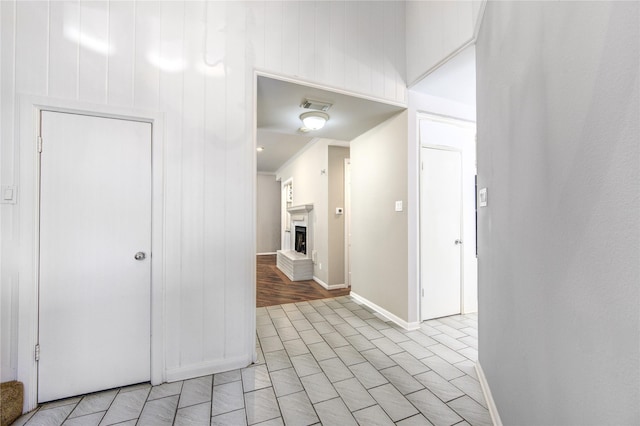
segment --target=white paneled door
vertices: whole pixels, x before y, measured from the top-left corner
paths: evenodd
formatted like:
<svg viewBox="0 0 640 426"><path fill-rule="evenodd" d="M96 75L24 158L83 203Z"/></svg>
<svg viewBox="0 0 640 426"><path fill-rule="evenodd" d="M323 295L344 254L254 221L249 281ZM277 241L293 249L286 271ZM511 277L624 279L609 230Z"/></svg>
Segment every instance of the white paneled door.
<svg viewBox="0 0 640 426"><path fill-rule="evenodd" d="M461 152L440 149L422 148L421 201L420 223L421 229L421 270L422 296L421 313L424 320L461 313L461 261L462 251L461 228L461 203L462 195L461 176Z"/></svg>
<svg viewBox="0 0 640 426"><path fill-rule="evenodd" d="M39 325L38 401L42 402L150 380L151 203L151 123L66 113L43 111L41 118L42 149L41 158Z"/></svg>

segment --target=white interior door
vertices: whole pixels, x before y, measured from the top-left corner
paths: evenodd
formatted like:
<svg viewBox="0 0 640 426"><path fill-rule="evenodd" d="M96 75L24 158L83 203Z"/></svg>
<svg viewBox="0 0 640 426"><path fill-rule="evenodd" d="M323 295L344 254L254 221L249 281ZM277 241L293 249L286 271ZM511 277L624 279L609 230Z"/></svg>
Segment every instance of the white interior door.
<svg viewBox="0 0 640 426"><path fill-rule="evenodd" d="M461 191L461 153L456 151L427 148L422 148L421 199L421 266L422 302L421 307L423 320L461 313L461 307Z"/></svg>
<svg viewBox="0 0 640 426"><path fill-rule="evenodd" d="M38 401L42 402L150 380L151 196L151 125L147 123L57 112L42 112L41 127L43 146L41 158L39 325Z"/></svg>

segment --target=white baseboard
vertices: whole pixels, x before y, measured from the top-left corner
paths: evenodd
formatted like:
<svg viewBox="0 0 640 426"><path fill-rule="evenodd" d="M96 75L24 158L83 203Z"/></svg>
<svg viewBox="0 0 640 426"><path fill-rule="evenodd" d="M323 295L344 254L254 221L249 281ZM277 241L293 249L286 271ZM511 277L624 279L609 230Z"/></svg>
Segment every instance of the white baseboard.
<svg viewBox="0 0 640 426"><path fill-rule="evenodd" d="M420 322L412 322L410 323L402 319L388 311L365 298L351 291L350 295L358 302L365 305L374 310L381 315L389 320L393 321L395 323L406 330L416 330L420 328Z"/></svg>
<svg viewBox="0 0 640 426"><path fill-rule="evenodd" d="M275 252L264 252L262 253L256 253L257 256L266 255L274 255L277 253Z"/></svg>
<svg viewBox="0 0 640 426"><path fill-rule="evenodd" d="M227 359L217 360L170 369L167 369L166 374L166 378L167 382L171 382L193 378L237 369L246 367L253 362L252 355L248 355Z"/></svg>
<svg viewBox="0 0 640 426"><path fill-rule="evenodd" d="M323 287L328 290L341 289L348 287L344 284L339 284L329 285L321 280L317 277L313 275L313 280Z"/></svg>
<svg viewBox="0 0 640 426"><path fill-rule="evenodd" d="M503 426L495 402L491 393L490 388L483 371L479 361L476 361L475 367L482 390L485 397L490 415L494 426Z"/></svg>

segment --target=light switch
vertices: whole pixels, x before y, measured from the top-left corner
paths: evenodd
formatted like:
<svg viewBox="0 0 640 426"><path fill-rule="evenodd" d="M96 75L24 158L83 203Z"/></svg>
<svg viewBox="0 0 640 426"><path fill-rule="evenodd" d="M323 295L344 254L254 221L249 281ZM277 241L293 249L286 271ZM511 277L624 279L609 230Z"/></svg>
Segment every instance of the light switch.
<svg viewBox="0 0 640 426"><path fill-rule="evenodd" d="M400 212L403 211L403 201L400 200L395 202L395 210L396 212Z"/></svg>
<svg viewBox="0 0 640 426"><path fill-rule="evenodd" d="M4 204L15 204L16 202L16 196L17 190L16 186L12 186L4 185L2 187L2 198L0 201Z"/></svg>
<svg viewBox="0 0 640 426"><path fill-rule="evenodd" d="M479 190L478 199L480 208L481 207L486 207L487 205L487 188L483 188Z"/></svg>

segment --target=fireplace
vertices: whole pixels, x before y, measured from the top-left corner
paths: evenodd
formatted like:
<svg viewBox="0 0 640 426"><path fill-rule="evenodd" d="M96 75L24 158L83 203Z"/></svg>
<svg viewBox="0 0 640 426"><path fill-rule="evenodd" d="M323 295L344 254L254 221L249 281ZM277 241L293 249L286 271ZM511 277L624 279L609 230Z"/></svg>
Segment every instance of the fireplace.
<svg viewBox="0 0 640 426"><path fill-rule="evenodd" d="M307 251L307 228L304 226L295 226L295 251L306 255Z"/></svg>

